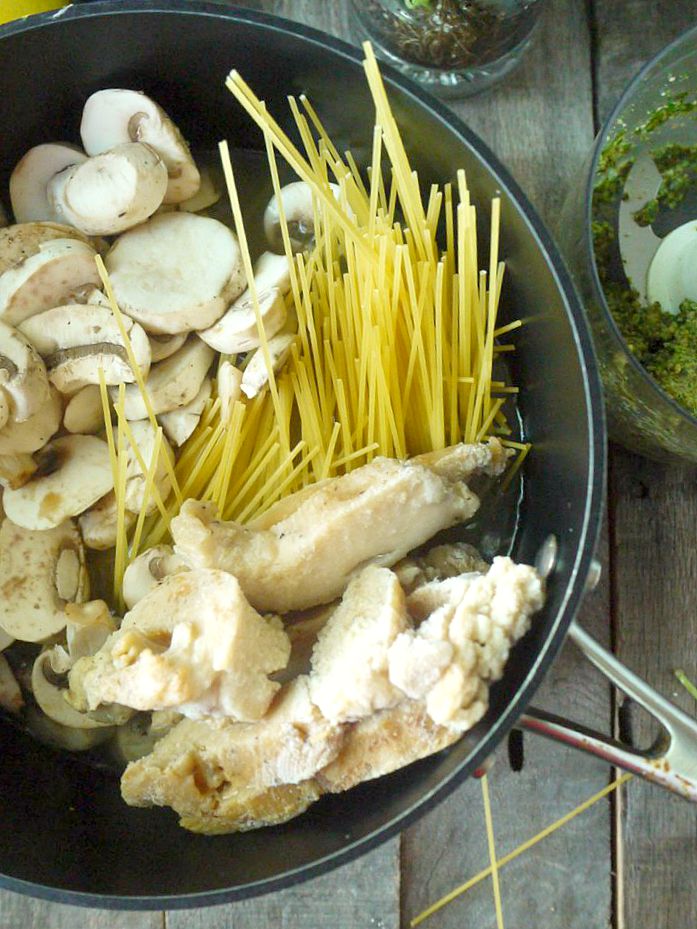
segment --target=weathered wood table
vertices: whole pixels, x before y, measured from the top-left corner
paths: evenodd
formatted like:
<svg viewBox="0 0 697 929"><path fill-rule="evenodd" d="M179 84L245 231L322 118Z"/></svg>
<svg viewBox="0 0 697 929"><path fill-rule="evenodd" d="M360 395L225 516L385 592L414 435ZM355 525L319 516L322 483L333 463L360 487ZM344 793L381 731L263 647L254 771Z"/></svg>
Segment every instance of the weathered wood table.
<svg viewBox="0 0 697 929"><path fill-rule="evenodd" d="M628 80L648 58L697 19L695 0L550 0L539 36L522 68L491 93L452 106L509 167L554 233L566 188L579 171L599 125ZM501 873L504 918L509 929L602 929L609 926L631 929L693 929L697 924L697 809L635 780L508 865ZM400 837L358 861L297 888L268 897L211 909L163 913L129 913L88 910L35 901L10 893L0 893L0 929L267 929L397 929L488 863L480 785L473 780ZM581 615L583 625L662 691L693 712L693 701L676 687L672 671L678 665L697 677L697 481L694 469L657 465L613 447L610 456L607 529L601 552L605 575ZM606 766L527 735L521 771L512 772L504 746L490 775L497 850L503 855L606 785L614 775ZM620 700L568 645L535 702L608 732L616 726ZM245 4L297 19L351 40L347 0L249 0ZM485 880L422 924L433 929L492 929L496 924L490 881ZM639 744L648 744L652 734L645 718L623 713L623 726Z"/></svg>

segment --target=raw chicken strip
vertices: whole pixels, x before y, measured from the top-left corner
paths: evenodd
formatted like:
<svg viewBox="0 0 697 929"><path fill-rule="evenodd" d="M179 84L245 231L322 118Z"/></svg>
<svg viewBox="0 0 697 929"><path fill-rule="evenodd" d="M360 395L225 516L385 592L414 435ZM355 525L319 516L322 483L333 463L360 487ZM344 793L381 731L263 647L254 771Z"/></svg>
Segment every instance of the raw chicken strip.
<svg viewBox="0 0 697 929"><path fill-rule="evenodd" d="M462 480L478 471L493 473L504 469L506 456L499 442L493 439L485 445L458 445L434 455L406 461L380 458L344 476L328 480L287 498L255 525L246 526L218 521L209 505L187 500L171 526L176 552L194 566L223 569L235 575L249 601L256 609L281 613L327 603L341 595L354 571L370 563L390 566L443 529L469 519L478 509L479 501Z"/></svg>

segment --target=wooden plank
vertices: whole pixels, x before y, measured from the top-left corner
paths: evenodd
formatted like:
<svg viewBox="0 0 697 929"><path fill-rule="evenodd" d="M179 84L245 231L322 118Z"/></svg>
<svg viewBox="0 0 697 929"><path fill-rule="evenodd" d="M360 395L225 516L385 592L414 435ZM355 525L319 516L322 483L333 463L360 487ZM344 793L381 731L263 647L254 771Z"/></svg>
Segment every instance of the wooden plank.
<svg viewBox="0 0 697 929"><path fill-rule="evenodd" d="M697 677L697 658L692 647L697 629L694 605L694 580L697 575L694 540L697 506L694 490L694 468L655 464L618 448L612 448L610 477L611 517L611 552L614 586L613 597L616 649L618 656L663 693L670 695L687 710L694 712L694 702L676 684L672 671L679 665ZM689 876L697 865L697 811L678 799L636 782L628 791L617 826L621 855L618 877L618 928L649 925L654 929L672 929L697 925L697 896ZM627 82L645 62L695 21L694 0L629 0L621 5L605 0L595 10L597 115L604 120ZM630 713L631 730L638 744L648 745L656 731L643 713Z"/></svg>
<svg viewBox="0 0 697 929"><path fill-rule="evenodd" d="M589 31L582 4L557 0L548 9L541 35L522 69L491 93L452 107L501 156L554 232L560 205L593 140ZM501 875L504 915L508 927L543 925L547 929L607 926L611 911L609 805L606 801L510 865ZM490 777L498 853L506 853L606 785L609 774L607 766L526 735L523 771L516 773L510 770L503 748ZM429 904L488 864L480 785L472 781L404 835L402 878L403 917L405 924ZM567 646L534 702L538 705L608 732L610 724L610 689L582 660L572 646ZM490 880L484 882L424 924L435 929L458 929L465 924L490 929L496 925ZM580 616L582 625L604 642L609 640L609 583L606 576ZM601 560L607 563L605 541L600 550Z"/></svg>
<svg viewBox="0 0 697 929"><path fill-rule="evenodd" d="M156 912L148 913L104 910L71 906L33 899L19 894L3 891L0 895L0 929L163 929L163 914Z"/></svg>

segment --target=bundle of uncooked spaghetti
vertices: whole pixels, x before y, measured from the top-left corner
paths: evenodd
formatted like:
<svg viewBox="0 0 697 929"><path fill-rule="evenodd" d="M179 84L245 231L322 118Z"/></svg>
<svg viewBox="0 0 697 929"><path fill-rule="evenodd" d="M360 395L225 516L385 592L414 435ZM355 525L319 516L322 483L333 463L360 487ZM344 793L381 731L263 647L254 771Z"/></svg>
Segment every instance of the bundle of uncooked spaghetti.
<svg viewBox="0 0 697 929"><path fill-rule="evenodd" d="M116 584L126 565L142 548L163 541L183 499L214 500L222 517L246 522L261 514L279 498L310 483L357 467L380 455L403 458L461 441L478 441L490 434L511 435L502 407L516 388L492 377L494 360L514 346L497 342L519 322L496 328L504 265L498 261L500 200L492 200L488 268L479 270L476 219L463 171L458 172L455 184L433 185L425 198L408 160L371 47L366 45L365 73L376 109L371 164L363 175L350 153L340 155L308 99L288 100L305 152L299 150L235 70L228 76L227 87L263 132L284 247L291 263L291 287L287 298L289 329L295 336L286 365L274 376L231 159L225 142L220 150L268 375L268 389L250 400L242 399L224 408L215 390L197 428L181 451L172 476L173 491L167 501L156 499L156 515L147 517L156 462L144 463L146 498L129 546L121 537L117 549ZM314 245L305 253L293 254L288 224L283 212L277 155L311 188L314 207ZM117 402L117 440L128 442L127 422ZM116 477L124 449L113 448ZM526 447L510 441L522 460Z"/></svg>

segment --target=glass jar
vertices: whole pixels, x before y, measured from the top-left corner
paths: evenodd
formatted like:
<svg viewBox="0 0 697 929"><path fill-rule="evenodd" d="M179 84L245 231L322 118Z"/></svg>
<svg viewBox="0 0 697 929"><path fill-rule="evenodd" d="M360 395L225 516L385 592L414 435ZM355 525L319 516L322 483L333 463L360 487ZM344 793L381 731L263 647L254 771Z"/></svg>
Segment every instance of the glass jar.
<svg viewBox="0 0 697 929"><path fill-rule="evenodd" d="M362 38L367 38L373 43L376 53L423 86L442 97L449 98L474 94L500 80L514 68L529 45L542 8L542 0L352 0L355 21Z"/></svg>

